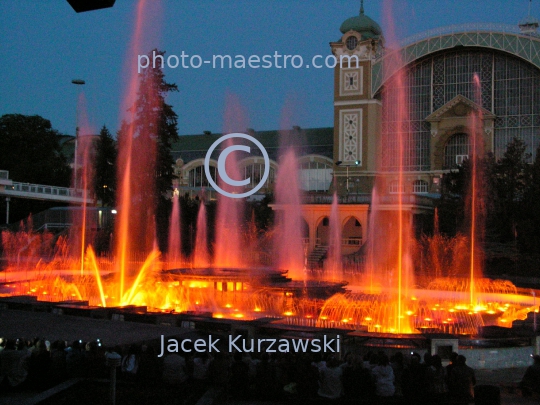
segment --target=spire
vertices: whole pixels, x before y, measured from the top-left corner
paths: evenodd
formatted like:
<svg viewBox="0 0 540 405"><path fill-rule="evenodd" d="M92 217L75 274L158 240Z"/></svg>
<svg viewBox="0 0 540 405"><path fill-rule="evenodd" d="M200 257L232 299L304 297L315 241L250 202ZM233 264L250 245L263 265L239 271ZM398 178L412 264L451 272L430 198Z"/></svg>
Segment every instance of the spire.
<svg viewBox="0 0 540 405"><path fill-rule="evenodd" d="M360 13L360 15L364 15L364 0L361 0Z"/></svg>

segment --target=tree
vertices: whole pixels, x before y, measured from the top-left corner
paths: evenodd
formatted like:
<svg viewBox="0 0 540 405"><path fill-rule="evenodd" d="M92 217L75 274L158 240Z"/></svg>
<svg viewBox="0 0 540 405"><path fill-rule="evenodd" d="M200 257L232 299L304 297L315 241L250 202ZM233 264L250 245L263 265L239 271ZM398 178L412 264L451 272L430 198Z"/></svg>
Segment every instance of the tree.
<svg viewBox="0 0 540 405"><path fill-rule="evenodd" d="M131 122L123 123L118 135L119 147L119 169L118 188L121 193L129 193L132 197L133 210L130 216L133 226L132 237L141 251L146 251L152 247L154 236L158 237L159 246L163 250L166 245L168 221L171 210L171 197L174 162L171 153L171 144L178 139L177 124L177 116L170 105L165 102L166 93L178 90L176 84L166 83L162 69L158 65L154 68L150 67L144 70L139 76L139 90L130 111L132 115ZM125 184L123 170L129 170L130 179L129 187ZM151 54L164 56L165 52L154 49ZM118 199L120 210L122 204Z"/></svg>
<svg viewBox="0 0 540 405"><path fill-rule="evenodd" d="M522 252L530 254L534 254L538 255L540 252L540 145L536 152L536 157L527 177L527 186L524 192L521 220L518 227L518 239Z"/></svg>
<svg viewBox="0 0 540 405"><path fill-rule="evenodd" d="M71 171L65 157L61 154L60 133L52 127L50 121L38 116L27 116L19 114L9 114L0 117L0 170L8 170L11 178L17 181L50 185L69 187L70 183Z"/></svg>
<svg viewBox="0 0 540 405"><path fill-rule="evenodd" d="M70 186L71 170L65 157L62 153L60 141L61 135L57 130L53 129L50 121L40 116L27 116L19 114L8 114L0 117L0 170L8 170L10 178L18 182L24 182L67 187ZM12 198L10 205L10 222L18 221L27 217L31 213L42 211L53 206L63 205L57 202L49 202ZM3 197L0 201L0 212L5 212L6 206Z"/></svg>
<svg viewBox="0 0 540 405"><path fill-rule="evenodd" d="M495 166L494 186L495 190L494 200L496 205L494 212L493 221L502 241L509 241L514 238L515 232L516 221L520 213L527 182L527 178L528 166L526 162L530 156L525 153L526 149L525 141L515 138L507 145L507 149L502 158Z"/></svg>
<svg viewBox="0 0 540 405"><path fill-rule="evenodd" d="M96 155L94 187L96 196L101 201L103 206L114 206L115 202L116 184L116 169L117 151L115 141L106 126L103 126L100 132L99 137L95 144Z"/></svg>

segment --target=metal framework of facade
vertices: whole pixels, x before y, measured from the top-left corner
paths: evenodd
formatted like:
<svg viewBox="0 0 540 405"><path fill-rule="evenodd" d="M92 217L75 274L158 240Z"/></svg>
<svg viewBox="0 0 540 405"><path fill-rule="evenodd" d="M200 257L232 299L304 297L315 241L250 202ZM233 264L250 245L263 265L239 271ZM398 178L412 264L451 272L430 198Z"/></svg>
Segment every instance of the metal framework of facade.
<svg viewBox="0 0 540 405"><path fill-rule="evenodd" d="M372 69L372 94L377 94L384 82L400 69L414 61L433 53L444 50L459 47L477 47L497 50L514 55L540 68L540 37L521 34L516 26L498 24L465 24L441 28L425 32L409 38L404 41L399 50L391 52L388 51L374 62ZM386 64L390 68L385 68Z"/></svg>

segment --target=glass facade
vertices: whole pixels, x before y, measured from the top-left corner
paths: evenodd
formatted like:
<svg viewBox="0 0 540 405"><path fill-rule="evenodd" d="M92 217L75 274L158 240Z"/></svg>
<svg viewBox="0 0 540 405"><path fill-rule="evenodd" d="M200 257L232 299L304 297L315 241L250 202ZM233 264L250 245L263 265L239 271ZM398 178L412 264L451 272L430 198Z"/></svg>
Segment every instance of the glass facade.
<svg viewBox="0 0 540 405"><path fill-rule="evenodd" d="M243 167L243 179L251 178L250 184L246 187L252 188L258 185L264 173L265 167L265 163L253 163L255 164L250 164ZM269 174L268 178L265 184L265 188L274 183L275 171L273 167L270 167Z"/></svg>
<svg viewBox="0 0 540 405"><path fill-rule="evenodd" d="M189 187L209 187L209 183L207 179L203 165L194 168L189 171L188 179L188 183ZM212 177L216 182L216 177L217 169L216 167L210 166L210 172Z"/></svg>
<svg viewBox="0 0 540 405"><path fill-rule="evenodd" d="M301 189L307 191L327 191L332 181L332 165L321 162L305 162L300 165L300 179Z"/></svg>
<svg viewBox="0 0 540 405"><path fill-rule="evenodd" d="M397 86L398 80L394 77L386 83L380 95L383 102L382 127L382 138L385 145L383 159L383 170L397 170L399 161L397 136L400 127L405 134L404 143L403 168L407 171L425 171L430 169L430 125L425 118L458 95L474 100L474 89L472 81L474 73L478 73L480 79L482 106L496 115L494 134L494 152L497 159L502 157L508 144L514 138L522 139L527 144L527 152L534 158L540 142L540 71L528 63L506 53L484 50L464 50L442 52L429 56L414 63L405 69L403 90ZM399 105L406 106L405 120L399 125L397 118ZM447 169L450 164L445 148L445 165ZM448 144L448 148L465 147L462 141L461 146ZM398 102L400 94L406 94L403 102ZM449 142L458 142L453 137Z"/></svg>
<svg viewBox="0 0 540 405"><path fill-rule="evenodd" d="M463 161L469 157L470 146L469 137L466 133L460 133L452 136L448 141L445 147L444 154L445 156L443 169L451 169L455 168L463 163Z"/></svg>

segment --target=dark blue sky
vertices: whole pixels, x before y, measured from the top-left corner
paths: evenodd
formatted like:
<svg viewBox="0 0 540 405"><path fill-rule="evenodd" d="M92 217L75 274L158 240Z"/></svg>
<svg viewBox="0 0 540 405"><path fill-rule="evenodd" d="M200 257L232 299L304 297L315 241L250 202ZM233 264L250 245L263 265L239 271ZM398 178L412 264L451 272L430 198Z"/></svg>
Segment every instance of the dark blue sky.
<svg viewBox="0 0 540 405"><path fill-rule="evenodd" d="M114 133L119 126L120 104L124 98L126 78L137 69L137 60L125 60L134 29L136 0L117 0L114 8L76 14L65 0L1 0L0 5L0 115L9 113L38 114L52 121L53 127L64 133L73 134L75 129L77 88L70 81L75 78L84 78L89 120L97 130L105 123ZM266 1L244 0L162 0L160 16L149 19L155 25L143 34L147 51L156 47L178 56L183 51L189 55L198 54L204 59L211 59L212 54L250 55L279 54L299 54L308 62L316 54L325 56L330 53L329 42L340 38L339 27L345 19L359 13L359 0L280 0ZM179 116L179 134L200 133L204 130L222 132L225 103L228 93L237 95L247 111L250 126L257 130L279 129L283 118L283 107L287 99L294 109L292 123L305 127L333 126L333 73L331 69L264 69L222 70L203 65L200 69L165 69L166 79L177 84L180 91L167 98ZM445 25L478 22L502 23L516 25L528 12L529 0L395 0L395 16L399 34L406 36ZM365 12L385 29L382 0L365 0ZM540 17L540 2L533 0L531 15Z"/></svg>

